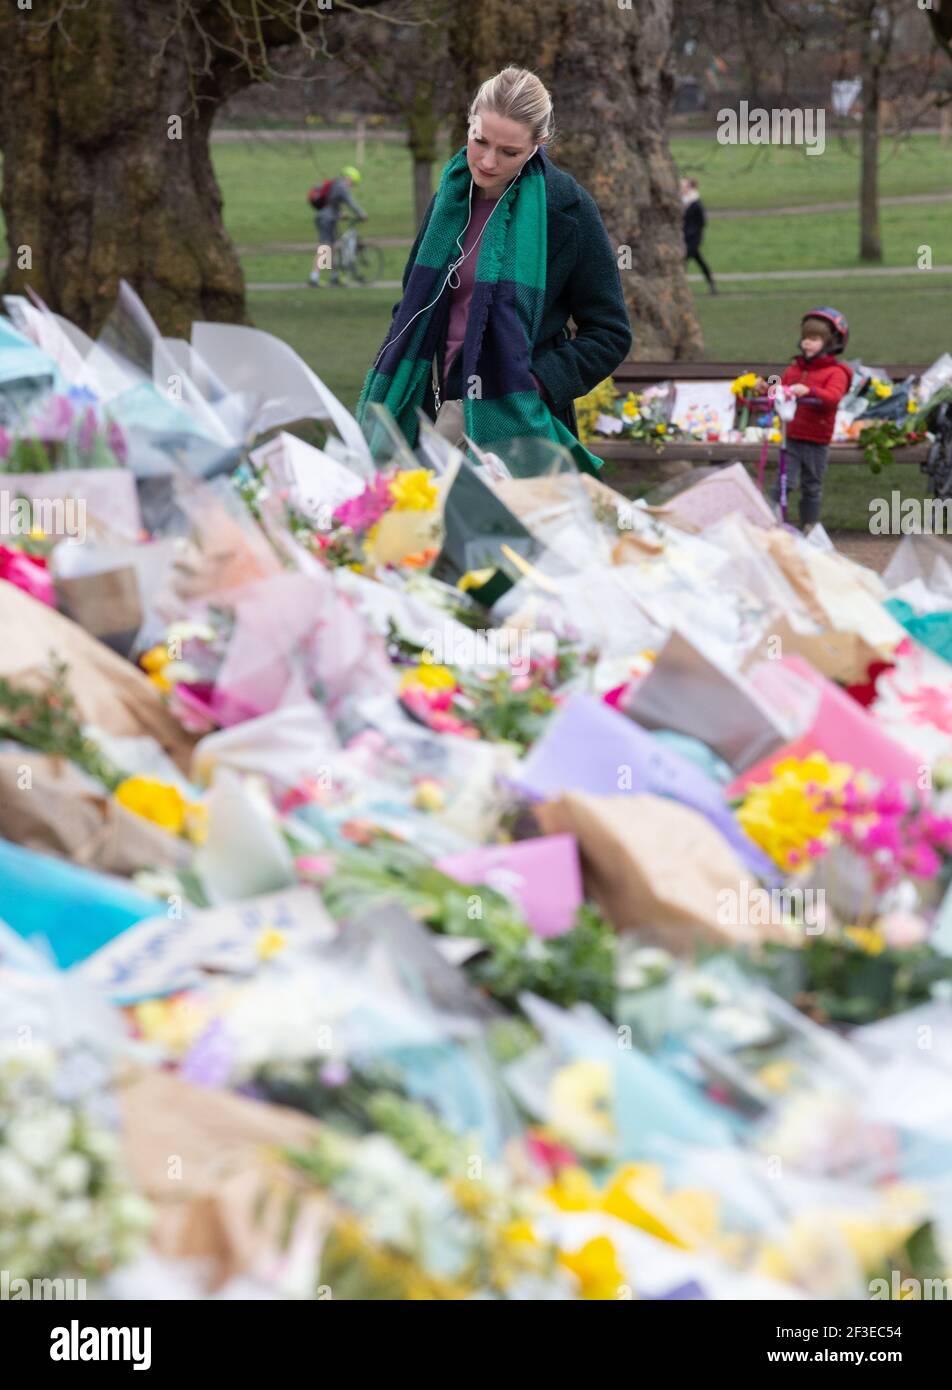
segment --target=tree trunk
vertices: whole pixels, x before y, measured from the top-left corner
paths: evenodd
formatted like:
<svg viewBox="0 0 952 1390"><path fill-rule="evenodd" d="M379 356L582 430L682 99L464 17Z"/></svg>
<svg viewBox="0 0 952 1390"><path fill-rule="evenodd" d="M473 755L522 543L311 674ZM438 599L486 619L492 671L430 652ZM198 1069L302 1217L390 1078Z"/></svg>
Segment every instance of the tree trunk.
<svg viewBox="0 0 952 1390"><path fill-rule="evenodd" d="M65 11L56 25L47 14L6 4L0 9L0 145L3 151L2 205L9 248L3 290L17 293L32 285L49 306L94 335L115 301L120 277L132 283L164 333L186 337L194 319L246 322L244 279L237 253L223 227L221 198L209 154L209 134L217 107L240 88L267 78L269 51L300 40L301 32L325 21L319 1L272 0L265 18L256 6L222 0L97 0Z"/></svg>
<svg viewBox="0 0 952 1390"><path fill-rule="evenodd" d="M860 260L868 262L882 262L879 215L878 165L880 130L879 114L880 100L880 70L873 54L874 41L869 26L864 26L861 42L861 71L863 84L862 95L860 217Z"/></svg>
<svg viewBox="0 0 952 1390"><path fill-rule="evenodd" d="M414 86L412 98L406 109L408 132L408 143L413 159L413 180L415 227L420 227L432 194L432 167L437 158L437 139L439 123L434 83L422 77Z"/></svg>
<svg viewBox="0 0 952 1390"><path fill-rule="evenodd" d="M673 0L632 0L632 9L604 1L581 4L576 0L513 4L511 0L455 0L455 13L451 13L450 52L459 75L457 145L466 141L466 111L479 82L510 63L531 68L552 92L558 138L550 152L555 162L573 174L595 199L618 255L634 338L631 355L635 360L697 358L703 354L703 341L684 270L684 247L677 171L666 141L665 122L673 86L669 57Z"/></svg>

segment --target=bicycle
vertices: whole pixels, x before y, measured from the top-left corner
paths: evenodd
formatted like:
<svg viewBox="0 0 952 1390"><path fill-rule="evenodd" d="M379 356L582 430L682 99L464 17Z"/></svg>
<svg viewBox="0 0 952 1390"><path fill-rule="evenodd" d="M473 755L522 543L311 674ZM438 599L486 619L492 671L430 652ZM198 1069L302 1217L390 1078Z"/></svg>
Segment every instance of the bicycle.
<svg viewBox="0 0 952 1390"><path fill-rule="evenodd" d="M351 217L346 220L345 228L338 239L338 271L349 274L354 281L361 284L370 284L382 278L384 259L383 252L380 247L362 240L357 230L359 219Z"/></svg>

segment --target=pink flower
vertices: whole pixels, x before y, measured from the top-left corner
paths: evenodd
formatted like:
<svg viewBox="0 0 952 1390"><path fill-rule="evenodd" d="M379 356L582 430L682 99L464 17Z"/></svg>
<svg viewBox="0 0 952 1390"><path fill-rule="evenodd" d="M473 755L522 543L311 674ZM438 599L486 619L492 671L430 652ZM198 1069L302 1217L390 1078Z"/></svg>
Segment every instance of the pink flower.
<svg viewBox="0 0 952 1390"><path fill-rule="evenodd" d="M52 607L56 607L55 589L44 558L35 558L0 544L0 580L4 580L19 588L34 598Z"/></svg>
<svg viewBox="0 0 952 1390"><path fill-rule="evenodd" d="M334 869L333 861L330 856L313 854L300 856L295 859L294 866L298 874L321 879L328 878Z"/></svg>
<svg viewBox="0 0 952 1390"><path fill-rule="evenodd" d="M368 529L379 520L392 505L392 500L388 480L384 474L377 474L374 480L357 496L339 505L332 514L334 520L356 532L361 532Z"/></svg>
<svg viewBox="0 0 952 1390"><path fill-rule="evenodd" d="M886 915L880 919L878 924L887 946L896 949L911 949L921 944L927 939L928 929L923 918L915 914L895 912Z"/></svg>
<svg viewBox="0 0 952 1390"><path fill-rule="evenodd" d="M928 879L934 877L939 871L941 867L941 860L933 848L925 842L920 842L908 846L904 849L900 857L902 865L915 877Z"/></svg>
<svg viewBox="0 0 952 1390"><path fill-rule="evenodd" d="M537 1131L529 1130L526 1135L525 1143L530 1156L537 1164L555 1175L561 1167L574 1166L578 1161L574 1152L558 1142Z"/></svg>
<svg viewBox="0 0 952 1390"><path fill-rule="evenodd" d="M898 855L902 849L902 839L898 820L891 817L882 817L867 829L861 841L862 847L865 852L872 852L878 850L884 850L893 855Z"/></svg>
<svg viewBox="0 0 952 1390"><path fill-rule="evenodd" d="M872 808L878 815L889 816L902 815L907 809L907 803L897 783L886 783L876 794L872 802Z"/></svg>
<svg viewBox="0 0 952 1390"><path fill-rule="evenodd" d="M510 684L511 691L516 694L522 693L531 688L532 682L530 676L523 674L513 678Z"/></svg>
<svg viewBox="0 0 952 1390"><path fill-rule="evenodd" d="M4 428L0 425L0 459L7 459L13 442L13 436Z"/></svg>

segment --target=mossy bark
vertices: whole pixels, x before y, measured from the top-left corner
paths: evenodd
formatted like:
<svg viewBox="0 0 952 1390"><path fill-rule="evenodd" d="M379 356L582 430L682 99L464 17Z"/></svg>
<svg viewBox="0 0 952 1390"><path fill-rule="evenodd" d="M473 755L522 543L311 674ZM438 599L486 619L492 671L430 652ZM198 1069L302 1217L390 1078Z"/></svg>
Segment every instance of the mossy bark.
<svg viewBox="0 0 952 1390"><path fill-rule="evenodd" d="M59 23L51 22L54 0L23 9L7 0L0 9L0 145L3 151L2 206L7 229L8 261L3 290L22 293L29 285L54 309L94 335L115 302L120 278L130 281L165 334L187 337L193 320L247 322L243 272L222 220L222 201L208 150L211 125L219 105L240 89L269 77L269 54L323 24L343 20L320 0L273 0L264 11L256 0L94 0L80 8L63 7ZM376 0L350 0L363 8Z"/></svg>

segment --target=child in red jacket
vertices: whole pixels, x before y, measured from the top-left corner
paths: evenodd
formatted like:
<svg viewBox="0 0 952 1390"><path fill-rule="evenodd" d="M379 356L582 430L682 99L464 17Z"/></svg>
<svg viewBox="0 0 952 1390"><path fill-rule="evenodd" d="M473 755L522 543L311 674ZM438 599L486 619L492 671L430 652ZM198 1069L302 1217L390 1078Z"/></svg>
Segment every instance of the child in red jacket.
<svg viewBox="0 0 952 1390"><path fill-rule="evenodd" d="M848 342L849 329L845 317L835 309L824 307L809 311L801 321L800 353L782 375L780 383L800 398L795 415L787 428L786 456L789 488L800 487L799 525L805 529L819 521L823 483L838 404L850 388L851 368L837 360ZM779 500L779 489L774 489L775 500Z"/></svg>

